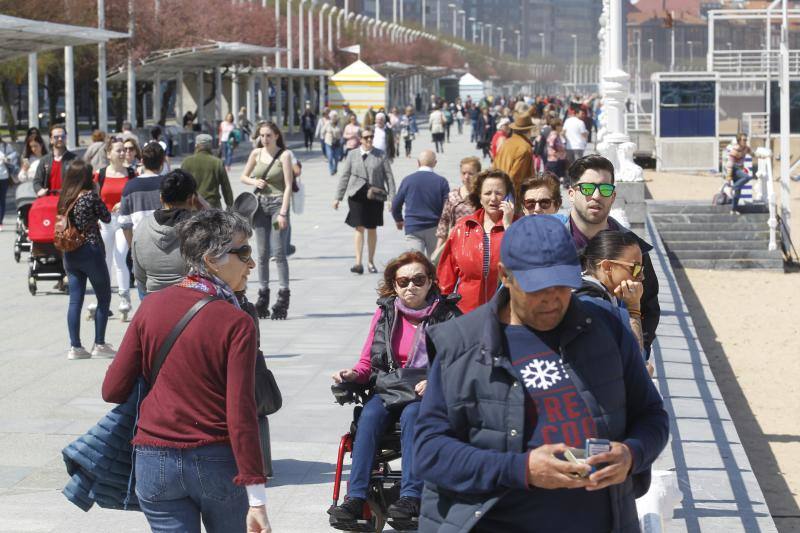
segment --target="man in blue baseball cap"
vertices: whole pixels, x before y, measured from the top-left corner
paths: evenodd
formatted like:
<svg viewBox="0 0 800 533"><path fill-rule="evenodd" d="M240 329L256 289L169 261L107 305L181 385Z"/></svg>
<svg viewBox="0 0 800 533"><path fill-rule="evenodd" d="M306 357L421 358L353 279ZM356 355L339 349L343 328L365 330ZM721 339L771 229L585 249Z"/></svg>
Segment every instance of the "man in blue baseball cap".
<svg viewBox="0 0 800 533"><path fill-rule="evenodd" d="M606 302L580 301L570 292L581 284L578 255L565 225L553 216L524 217L510 226L504 236L498 268L503 285L490 302L459 318L428 329L428 353L432 362L416 428L414 469L425 481L419 525L419 532L471 531L476 532L526 531L535 523L537 531L582 532L639 531L635 500L649 488L650 467L668 441L668 417L660 397L645 369L637 341ZM608 441L608 450L578 464L567 460L567 449L584 450L588 438Z"/></svg>

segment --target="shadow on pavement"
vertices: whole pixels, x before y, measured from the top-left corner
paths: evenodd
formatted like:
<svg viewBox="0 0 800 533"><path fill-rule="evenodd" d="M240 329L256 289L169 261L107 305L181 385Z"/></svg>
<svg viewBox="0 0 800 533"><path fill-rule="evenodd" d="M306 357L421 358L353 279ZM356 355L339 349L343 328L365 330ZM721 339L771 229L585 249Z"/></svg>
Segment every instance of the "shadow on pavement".
<svg viewBox="0 0 800 533"><path fill-rule="evenodd" d="M312 485L332 483L335 473L336 465L332 463L316 461L309 461L293 459L275 459L273 462L273 471L275 476L267 482L269 487L305 485Z"/></svg>
<svg viewBox="0 0 800 533"><path fill-rule="evenodd" d="M800 442L800 435L768 435L764 433L753 413L733 371L721 345L717 340L717 335L687 277L682 269L676 267L674 274L694 323L699 340L706 355L715 378L742 442L773 519L779 531L783 533L800 531L800 511L790 489L781 473L779 466L768 443L774 442Z"/></svg>

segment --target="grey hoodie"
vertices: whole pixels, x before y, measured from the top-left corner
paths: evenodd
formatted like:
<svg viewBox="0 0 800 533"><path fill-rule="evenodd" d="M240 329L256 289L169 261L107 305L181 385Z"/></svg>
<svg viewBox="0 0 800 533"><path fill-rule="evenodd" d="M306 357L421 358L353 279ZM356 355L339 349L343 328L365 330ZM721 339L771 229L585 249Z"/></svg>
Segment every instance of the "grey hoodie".
<svg viewBox="0 0 800 533"><path fill-rule="evenodd" d="M185 209L160 209L149 215L135 228L132 243L132 253L135 278L137 285L146 287L147 292L153 292L175 284L185 276L188 270L186 265L180 253L178 237L176 231L176 225L180 222L191 216L192 212Z"/></svg>

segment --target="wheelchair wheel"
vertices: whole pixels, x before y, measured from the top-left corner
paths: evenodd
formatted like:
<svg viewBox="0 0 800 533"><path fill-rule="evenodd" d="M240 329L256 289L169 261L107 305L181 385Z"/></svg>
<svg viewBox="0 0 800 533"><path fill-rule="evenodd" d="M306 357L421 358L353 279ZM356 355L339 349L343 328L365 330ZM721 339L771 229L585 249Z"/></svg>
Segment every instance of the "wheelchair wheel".
<svg viewBox="0 0 800 533"><path fill-rule="evenodd" d="M386 524L386 516L384 512L379 503L370 498L371 499L366 500L374 519L373 525L374 527L373 531L376 533L380 533L383 531Z"/></svg>

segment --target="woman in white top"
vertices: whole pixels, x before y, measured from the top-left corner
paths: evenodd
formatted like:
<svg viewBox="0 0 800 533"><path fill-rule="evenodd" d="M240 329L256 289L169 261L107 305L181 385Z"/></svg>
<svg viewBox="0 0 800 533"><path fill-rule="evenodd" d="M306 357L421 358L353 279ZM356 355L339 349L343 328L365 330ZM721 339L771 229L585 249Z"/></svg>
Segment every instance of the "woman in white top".
<svg viewBox="0 0 800 533"><path fill-rule="evenodd" d="M429 117L429 125L435 147L437 153L443 153L444 133L445 120L442 111L434 105Z"/></svg>
<svg viewBox="0 0 800 533"><path fill-rule="evenodd" d="M229 113L225 116L225 120L220 123L218 137L223 161L227 172L231 171L233 153L234 147L230 138L235 128L233 113Z"/></svg>
<svg viewBox="0 0 800 533"><path fill-rule="evenodd" d="M47 153L46 146L40 134L35 132L26 137L25 146L23 150L20 166L20 170L17 176L17 183L21 184L33 181L41 158Z"/></svg>

